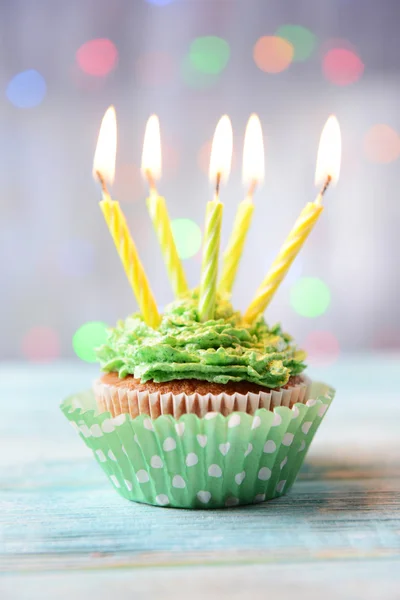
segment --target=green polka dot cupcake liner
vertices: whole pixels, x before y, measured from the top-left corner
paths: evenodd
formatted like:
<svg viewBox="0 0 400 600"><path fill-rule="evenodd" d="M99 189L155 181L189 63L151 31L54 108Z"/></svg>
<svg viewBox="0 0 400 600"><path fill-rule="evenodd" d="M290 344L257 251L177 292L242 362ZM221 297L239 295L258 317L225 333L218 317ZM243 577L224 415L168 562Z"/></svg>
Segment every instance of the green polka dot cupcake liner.
<svg viewBox="0 0 400 600"><path fill-rule="evenodd" d="M126 499L157 506L199 509L230 507L261 502L278 497L288 492L293 485L314 436L336 392L326 384L313 382L307 403L296 403L293 407L277 406L273 410L259 409L252 414L237 412L224 416L217 412L208 412L201 418L194 414L183 414L178 420L169 414L154 419L144 414L132 419L128 413L112 417L109 412L98 413L93 391L84 392L68 398L61 405L62 411L87 446L91 449L96 460L117 492Z"/></svg>

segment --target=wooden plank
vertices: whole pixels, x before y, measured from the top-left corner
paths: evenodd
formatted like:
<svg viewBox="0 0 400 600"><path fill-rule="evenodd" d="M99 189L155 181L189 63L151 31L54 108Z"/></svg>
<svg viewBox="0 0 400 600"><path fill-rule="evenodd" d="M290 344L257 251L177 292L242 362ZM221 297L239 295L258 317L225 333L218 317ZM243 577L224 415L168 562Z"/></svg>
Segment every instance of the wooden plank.
<svg viewBox="0 0 400 600"><path fill-rule="evenodd" d="M367 577L380 574L400 555L400 400L393 392L398 376L399 359L372 357L368 360L350 359L336 365L331 375L324 373L324 378L339 387L339 394L315 440L299 478L290 494L275 501L250 507L216 511L190 511L158 508L126 502L113 491L87 449L59 411L58 402L71 391L85 388L95 375L95 368L67 363L35 368L24 365L4 365L0 367L3 405L0 433L0 571L9 574L0 584L16 581L12 573L23 572L34 599L45 579L63 588L60 594L73 593L78 580L84 588L100 574L107 590L117 583L112 574L118 569L133 569L136 575L126 577L127 588L142 580L141 597L145 597L145 581L149 570L159 573L172 585L176 572L181 577L197 577L196 589L209 593L213 586L202 586L203 572L217 585L219 570L230 573L231 581L221 592L235 594L241 587L235 578L240 569L248 580L255 576L254 593L268 581L279 587L273 573L291 565L284 573L324 573L335 583L334 570L348 568L349 582L356 565L371 563L374 567L365 569ZM389 593L400 569L388 570ZM72 579L68 581L55 572L69 572ZM7 595L20 588L7 586ZM381 375L378 381L371 376L372 371ZM373 587L365 586L366 599ZM219 565L215 571L203 565ZM83 569L89 579L77 575ZM228 572L223 565L235 565Z"/></svg>
<svg viewBox="0 0 400 600"><path fill-rule="evenodd" d="M398 600L400 585L400 560L367 560L363 561L331 562L294 565L252 565L229 567L191 567L127 569L69 573L53 573L10 576L0 579L0 597L4 600L74 600L91 598L106 600L113 598L120 600L145 600L157 598L164 600L176 600L189 598L193 600L232 600L277 598L284 600L296 598L310 600L358 600L376 600L381 597L387 600Z"/></svg>

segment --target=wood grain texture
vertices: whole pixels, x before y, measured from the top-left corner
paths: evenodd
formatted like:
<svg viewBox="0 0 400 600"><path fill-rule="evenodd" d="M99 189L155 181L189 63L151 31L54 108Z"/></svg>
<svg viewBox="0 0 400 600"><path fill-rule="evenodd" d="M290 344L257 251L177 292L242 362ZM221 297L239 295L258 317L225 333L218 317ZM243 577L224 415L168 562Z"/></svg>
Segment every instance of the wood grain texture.
<svg viewBox="0 0 400 600"><path fill-rule="evenodd" d="M94 367L64 363L51 366L4 365L0 367L1 394L0 447L0 599L87 597L88 590L98 590L98 599L108 598L113 590L120 589L120 597L146 598L163 592L163 598L190 597L240 598L248 590L252 598L264 598L266 589L289 597L294 590L310 598L319 596L348 598L400 598L400 399L396 387L400 369L399 356L359 358L351 357L314 375L336 386L339 394L315 439L299 478L288 496L252 507L207 511L163 509L128 502L115 494L88 450L70 427L58 408L59 401L71 392L86 388L97 373ZM172 590L180 582L180 596ZM328 595L334 588L338 595Z"/></svg>

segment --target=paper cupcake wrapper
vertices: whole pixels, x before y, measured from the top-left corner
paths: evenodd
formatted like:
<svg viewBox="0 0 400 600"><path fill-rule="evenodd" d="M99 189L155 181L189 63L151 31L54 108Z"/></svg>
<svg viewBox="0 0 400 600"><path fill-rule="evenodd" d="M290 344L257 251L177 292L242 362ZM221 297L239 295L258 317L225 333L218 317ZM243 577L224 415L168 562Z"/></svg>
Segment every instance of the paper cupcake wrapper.
<svg viewBox="0 0 400 600"><path fill-rule="evenodd" d="M291 408L279 406L271 410L257 409L253 415L238 411L226 416L216 412L208 412L203 419L194 414L184 414L178 420L170 415L163 415L155 420L143 414L133 419L126 413L113 418L108 412L98 413L93 392L83 392L67 399L61 404L61 409L93 454L116 490L127 499L154 505L184 508L207 508L228 507L260 502L277 497L289 491L298 473L313 438L335 394L333 389L322 383L313 383L306 404L297 403Z"/></svg>
<svg viewBox="0 0 400 600"><path fill-rule="evenodd" d="M93 389L100 412L108 411L113 417L123 414L129 414L133 419L143 414L155 419L162 415L171 415L178 419L184 414L194 413L199 417L203 417L209 412L217 412L226 416L235 412L245 412L252 415L260 408L271 410L278 406L292 407L296 402L305 403L308 399L311 382L307 377L303 377L303 382L286 389L281 388L268 392L241 394L237 393L230 395L224 393L217 395L208 394L204 395L197 394L187 395L183 393L177 395L167 394L132 391L102 383L99 379L94 382Z"/></svg>

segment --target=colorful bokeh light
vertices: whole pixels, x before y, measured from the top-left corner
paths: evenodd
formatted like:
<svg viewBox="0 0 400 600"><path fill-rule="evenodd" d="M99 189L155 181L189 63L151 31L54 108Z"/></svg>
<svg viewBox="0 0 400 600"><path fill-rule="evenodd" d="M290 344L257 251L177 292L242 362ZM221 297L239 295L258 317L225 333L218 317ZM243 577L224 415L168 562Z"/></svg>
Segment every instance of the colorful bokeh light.
<svg viewBox="0 0 400 600"><path fill-rule="evenodd" d="M192 220L183 218L171 220L171 226L179 257L182 259L187 259L193 257L199 250L201 246L202 236L200 227Z"/></svg>
<svg viewBox="0 0 400 600"><path fill-rule="evenodd" d="M352 50L345 48L333 48L326 53L323 59L323 72L328 81L339 86L345 86L354 83L360 79L364 71L364 64L358 55Z"/></svg>
<svg viewBox="0 0 400 600"><path fill-rule="evenodd" d="M274 74L279 73L287 69L290 65L294 56L294 49L292 44L285 39L277 36L262 36L256 43L253 50L253 57L256 64L259 69L267 73Z"/></svg>
<svg viewBox="0 0 400 600"><path fill-rule="evenodd" d="M80 327L75 333L73 337L73 348L77 356L81 359L87 362L96 362L95 348L103 344L106 340L108 326L102 322L88 322Z"/></svg>
<svg viewBox="0 0 400 600"><path fill-rule="evenodd" d="M83 44L76 53L76 60L80 68L87 74L97 77L103 77L107 75L116 67L118 59L118 52L116 47L111 40L105 38L103 39L93 39Z"/></svg>
<svg viewBox="0 0 400 600"><path fill-rule="evenodd" d="M334 334L329 331L318 330L310 333L301 347L307 352L307 363L311 366L318 366L316 367L328 366L334 363L338 359L340 352L340 348L338 340Z"/></svg>
<svg viewBox="0 0 400 600"><path fill-rule="evenodd" d="M375 124L366 134L364 140L364 152L369 161L376 163L389 163L397 159L400 155L400 137L398 133L388 125L384 124Z"/></svg>
<svg viewBox="0 0 400 600"><path fill-rule="evenodd" d="M182 62L181 71L181 75L184 82L188 87L197 90L204 88L208 88L215 84L218 80L219 76L215 74L208 74L199 72L194 66L190 60L190 56L186 56Z"/></svg>
<svg viewBox="0 0 400 600"><path fill-rule="evenodd" d="M6 90L6 94L9 101L15 106L19 108L31 108L40 104L43 100L46 94L47 89L45 80L39 72L33 69L31 69L19 73L12 78L8 84Z"/></svg>
<svg viewBox="0 0 400 600"><path fill-rule="evenodd" d="M170 83L174 76L175 68L174 62L172 58L169 54L162 52L155 51L139 56L136 62L136 72L139 82L143 85L151 87L161 86Z"/></svg>
<svg viewBox="0 0 400 600"><path fill-rule="evenodd" d="M328 287L321 279L315 278L300 278L292 287L290 295L291 305L296 312L302 316L310 318L315 318L325 313L330 304L330 291Z"/></svg>
<svg viewBox="0 0 400 600"><path fill-rule="evenodd" d="M59 339L56 331L49 327L45 326L37 326L30 329L23 337L21 347L22 355L27 359L34 362L51 362L60 356L60 348Z"/></svg>
<svg viewBox="0 0 400 600"><path fill-rule="evenodd" d="M198 71L205 74L214 75L221 73L228 63L230 56L230 47L227 41L219 37L213 36L203 36L195 39L191 44L189 52L190 61L194 68Z"/></svg>
<svg viewBox="0 0 400 600"><path fill-rule="evenodd" d="M293 62L301 62L307 60L312 54L316 45L316 36L308 29L299 25L294 25L289 24L279 27L275 33L275 35L289 42L293 47Z"/></svg>

